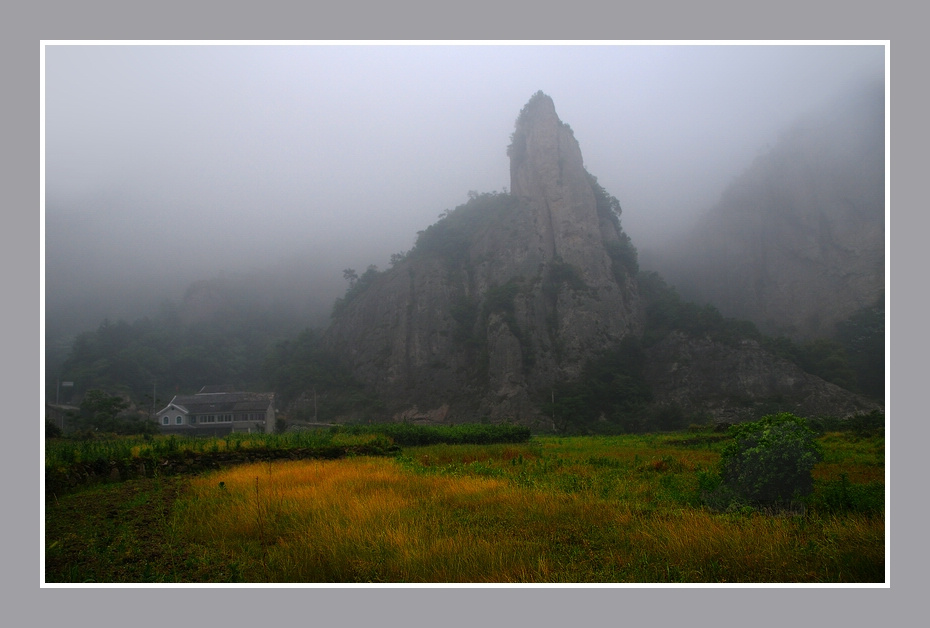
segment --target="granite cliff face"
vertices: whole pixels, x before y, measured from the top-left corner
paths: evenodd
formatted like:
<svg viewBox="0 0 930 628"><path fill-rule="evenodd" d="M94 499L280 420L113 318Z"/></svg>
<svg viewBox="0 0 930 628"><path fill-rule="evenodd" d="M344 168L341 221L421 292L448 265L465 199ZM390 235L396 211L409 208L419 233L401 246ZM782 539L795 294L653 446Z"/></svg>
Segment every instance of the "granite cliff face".
<svg viewBox="0 0 930 628"><path fill-rule="evenodd" d="M659 404L680 408L686 416L711 416L714 421L734 423L753 419L773 411L789 411L801 416L847 416L882 409L880 405L805 372L793 363L775 356L751 339L743 339L737 344L716 341L708 337L695 337L676 331L646 351L645 378Z"/></svg>
<svg viewBox="0 0 930 628"><path fill-rule="evenodd" d="M612 287L616 280L611 271L610 259L605 248L605 242L617 242L621 236L609 220L603 221L597 211L595 193L584 167L580 147L569 127L558 120L552 99L538 94L521 112L508 152L510 157L511 193L525 202L537 220L537 248L540 256L548 262L557 258L579 269L586 284L595 287Z"/></svg>
<svg viewBox="0 0 930 628"><path fill-rule="evenodd" d="M884 288L884 88L878 84L850 93L818 115L800 121L726 190L720 201L689 236L668 251L658 252L646 262L678 287L682 295L694 301L712 303L728 316L751 320L767 333L782 334L798 339L831 337L836 323L882 300Z"/></svg>
<svg viewBox="0 0 930 628"><path fill-rule="evenodd" d="M531 420L538 416L539 394L555 381L577 376L588 357L641 330L642 314L635 279L635 251L620 226L617 204L584 169L580 148L570 129L558 119L551 98L538 92L520 113L511 145L511 193L476 195L421 234L414 249L389 270L370 278L356 296L351 289L326 335L327 346L345 357L354 373L377 392L396 418L425 418L444 421L473 420L477 416Z"/></svg>

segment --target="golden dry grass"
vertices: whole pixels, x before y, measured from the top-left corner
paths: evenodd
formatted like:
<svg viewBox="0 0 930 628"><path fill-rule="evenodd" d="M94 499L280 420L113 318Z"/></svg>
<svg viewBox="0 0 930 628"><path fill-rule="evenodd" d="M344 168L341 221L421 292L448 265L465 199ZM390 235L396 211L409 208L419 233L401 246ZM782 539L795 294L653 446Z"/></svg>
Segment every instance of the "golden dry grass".
<svg viewBox="0 0 930 628"><path fill-rule="evenodd" d="M275 581L459 581L494 582L518 579L536 570L537 557L525 555L525 542L510 542L521 521L542 521L561 516L579 499L566 495L556 499L539 492L522 491L501 480L476 477L450 477L409 474L388 459L355 459L329 462L285 462L248 466L196 480L182 520L190 538L202 544L217 544L227 551L240 551L244 546L262 555L263 568L275 572Z"/></svg>
<svg viewBox="0 0 930 628"><path fill-rule="evenodd" d="M719 515L702 508L690 498L696 491L695 471L711 464L714 452L659 447L652 441L591 440L584 444L568 439L534 439L533 444L498 446L436 446L415 448L403 459L357 458L335 461L278 462L249 465L196 478L175 513L174 528L185 541L214 555L214 559L235 562L241 580L259 582L670 582L881 582L884 577L884 517L850 515L841 517L770 516L758 513Z"/></svg>

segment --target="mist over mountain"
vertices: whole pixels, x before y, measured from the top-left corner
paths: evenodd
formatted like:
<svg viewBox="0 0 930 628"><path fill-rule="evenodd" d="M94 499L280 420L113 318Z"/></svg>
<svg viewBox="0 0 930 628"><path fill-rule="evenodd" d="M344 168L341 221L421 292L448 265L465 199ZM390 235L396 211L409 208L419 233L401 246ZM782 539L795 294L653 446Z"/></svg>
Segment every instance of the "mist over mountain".
<svg viewBox="0 0 930 628"><path fill-rule="evenodd" d="M672 424L685 416L711 416L738 420L767 404L813 413L847 413L877 408L876 404L826 382L776 354L752 326L725 320L714 308L701 310L680 301L659 277L640 276L636 250L620 225L620 204L585 169L581 151L570 127L558 118L552 98L538 91L520 112L508 151L511 163L511 193L477 195L420 234L415 247L389 270L352 277L353 284L334 311L334 320L323 336L323 346L384 404L380 413L395 420L460 421L479 416L559 429L559 417L571 416L574 423L612 424L617 430L634 415L651 422L673 414Z"/></svg>
<svg viewBox="0 0 930 628"><path fill-rule="evenodd" d="M575 45L389 45L367 46L339 45L62 45L45 48L45 313L48 338L69 338L108 319L144 317L166 299L179 301L189 283L232 273L294 265L309 290L330 304L344 289L343 268L386 267L391 255L411 248L417 231L466 199L468 190L499 191L509 185L508 158L500 143L512 131L513 115L541 85L554 97L585 147L587 167L623 202L625 230L642 251L664 240L708 205L759 150L800 113L829 97L839 86L866 76L883 77L884 51L881 46Z"/></svg>
<svg viewBox="0 0 930 628"><path fill-rule="evenodd" d="M277 391L286 416L339 421L369 418L449 421L517 418L545 427L597 430L680 424L690 418L731 420L771 407L844 415L880 404L883 367L873 365L884 314L839 304L850 294L858 307L874 293L875 164L881 160L880 100L847 95L821 116L790 123L842 84L882 75L881 47L568 47L380 48L77 48L50 49L47 97L47 192L44 218L46 379L76 380L73 395L97 386L139 399L153 389L188 392L215 383ZM846 329L829 343L811 346L772 341L739 317L805 342L801 323ZM552 85L574 126L562 122L548 93L537 92L513 123L513 112L541 85ZM830 284L838 291L825 315L812 297ZM737 308L744 294L767 305L762 315ZM731 181L718 210L694 218ZM696 221L701 224L686 242L675 237Z"/></svg>
<svg viewBox="0 0 930 628"><path fill-rule="evenodd" d="M869 307L882 307L884 294L885 222L884 87L881 82L872 82L847 90L821 110L798 120L783 133L778 142L758 158L727 187L719 202L700 219L694 228L670 246L643 251L643 266L657 270L688 299L717 306L725 315L751 320L767 333L788 335L796 339L835 338L838 323Z"/></svg>
<svg viewBox="0 0 930 628"><path fill-rule="evenodd" d="M235 277L240 284L252 280L265 294L263 299L284 308L288 314L304 317L309 324L323 324L333 301L346 288L340 274L345 262L328 247L314 247L309 250L293 243L294 235L256 231L253 238L230 234L229 225L206 228L181 220L170 230L160 225L151 229L138 222L130 199L98 197L70 204L57 220L47 222L45 256L46 284L46 326L51 337L72 335L93 328L105 318L130 320L152 314L166 301L180 302L191 283L222 277Z"/></svg>

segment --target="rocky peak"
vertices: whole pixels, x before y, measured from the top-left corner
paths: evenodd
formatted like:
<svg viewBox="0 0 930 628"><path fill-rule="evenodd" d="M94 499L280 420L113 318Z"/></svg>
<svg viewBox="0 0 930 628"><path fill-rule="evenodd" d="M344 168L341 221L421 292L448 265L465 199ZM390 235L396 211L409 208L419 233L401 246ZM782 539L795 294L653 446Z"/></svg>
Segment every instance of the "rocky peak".
<svg viewBox="0 0 930 628"><path fill-rule="evenodd" d="M570 127L559 119L552 99L540 91L535 94L520 113L508 152L510 159L511 193L531 206L542 229L544 255L548 260L559 259L578 268L589 284L600 285L611 282L610 261L604 249L604 240L616 237L615 233L604 233L598 214L596 198L589 175L584 167L581 149Z"/></svg>
<svg viewBox="0 0 930 628"><path fill-rule="evenodd" d="M510 161L512 195L537 199L558 198L566 192L573 192L582 196L577 200L582 204L588 200L593 201L593 196L584 178L583 161L579 145L570 128L558 119L552 99L539 91L525 106L517 119L511 145L508 150Z"/></svg>
<svg viewBox="0 0 930 628"><path fill-rule="evenodd" d="M397 418L431 417L443 420L473 420L478 417L529 419L539 414L539 394L554 382L578 375L587 359L641 328L642 313L635 280L635 252L620 227L617 204L584 169L580 148L570 129L558 119L551 98L539 92L529 102L518 118L510 147L512 186L511 194L476 195L423 232L408 257L377 278L341 310L327 334L329 346L346 357L355 375L378 392Z"/></svg>

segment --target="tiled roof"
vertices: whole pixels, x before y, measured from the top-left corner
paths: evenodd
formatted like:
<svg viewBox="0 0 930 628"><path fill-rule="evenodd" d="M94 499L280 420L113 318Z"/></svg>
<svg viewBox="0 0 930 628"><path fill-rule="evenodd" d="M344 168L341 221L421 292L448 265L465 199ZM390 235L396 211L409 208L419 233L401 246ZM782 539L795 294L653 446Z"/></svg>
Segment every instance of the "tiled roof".
<svg viewBox="0 0 930 628"><path fill-rule="evenodd" d="M234 387L227 385L204 385L201 389L197 394L220 393L229 393L236 392Z"/></svg>
<svg viewBox="0 0 930 628"><path fill-rule="evenodd" d="M192 414L233 412L266 411L273 401L274 393L234 392L223 392L221 393L200 393L193 395L176 395L170 403L181 407Z"/></svg>

